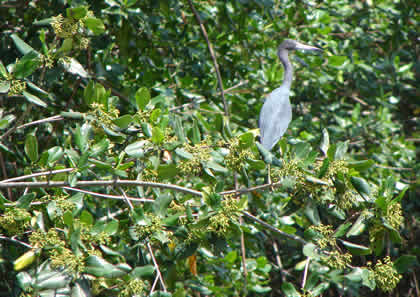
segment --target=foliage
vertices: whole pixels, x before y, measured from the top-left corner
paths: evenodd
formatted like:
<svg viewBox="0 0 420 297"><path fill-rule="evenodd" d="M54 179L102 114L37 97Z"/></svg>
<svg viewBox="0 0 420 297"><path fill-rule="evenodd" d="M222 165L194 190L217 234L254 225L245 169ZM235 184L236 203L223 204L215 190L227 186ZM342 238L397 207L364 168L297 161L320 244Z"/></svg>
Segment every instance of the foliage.
<svg viewBox="0 0 420 297"><path fill-rule="evenodd" d="M0 248L2 255L0 266L0 296L368 296L387 296L388 292L406 296L416 290L420 246L416 238L419 220L417 143L420 106L417 99L415 75L419 73L415 1L281 1L264 0L210 1L65 0L55 1L7 1L0 4L1 27L0 92ZM276 58L276 47L286 37L324 48L324 55L293 54L302 65L297 64L292 92L294 118L288 131L271 153L258 144L257 118L264 96L280 85L283 71ZM215 60L220 71L221 81L216 77ZM230 110L224 110L222 91ZM273 183L267 185L267 173Z"/></svg>

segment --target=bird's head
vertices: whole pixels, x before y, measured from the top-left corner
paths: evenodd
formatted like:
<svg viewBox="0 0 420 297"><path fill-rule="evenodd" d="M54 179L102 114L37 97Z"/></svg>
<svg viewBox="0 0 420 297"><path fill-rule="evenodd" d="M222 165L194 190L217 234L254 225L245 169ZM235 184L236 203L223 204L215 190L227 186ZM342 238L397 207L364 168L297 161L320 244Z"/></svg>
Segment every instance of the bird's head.
<svg viewBox="0 0 420 297"><path fill-rule="evenodd" d="M301 50L318 51L322 51L322 49L312 46L306 45L294 40L286 39L279 45L278 50L278 51L285 50L289 51L292 50Z"/></svg>

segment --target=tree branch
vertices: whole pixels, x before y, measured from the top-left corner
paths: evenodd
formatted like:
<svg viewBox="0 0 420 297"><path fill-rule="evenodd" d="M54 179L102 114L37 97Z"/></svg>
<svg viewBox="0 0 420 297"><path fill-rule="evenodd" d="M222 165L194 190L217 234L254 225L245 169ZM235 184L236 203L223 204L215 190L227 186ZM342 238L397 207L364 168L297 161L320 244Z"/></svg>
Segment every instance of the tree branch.
<svg viewBox="0 0 420 297"><path fill-rule="evenodd" d="M182 192L196 196L204 196L201 192L187 188L170 184L140 181L136 180L98 180L96 181L78 181L74 186L84 187L91 186L139 186L160 188L173 190L177 191ZM36 182L0 182L0 188L41 188L64 187L70 187L69 183L65 181L58 181Z"/></svg>
<svg viewBox="0 0 420 297"><path fill-rule="evenodd" d="M229 116L229 112L227 102L225 98L225 93L222 80L219 69L216 56L215 55L213 48L210 42L205 28L199 15L192 2L192 0L188 0L189 5L201 29L203 35L205 39L211 56L213 61L214 66L216 73L217 79L223 102L225 116Z"/></svg>

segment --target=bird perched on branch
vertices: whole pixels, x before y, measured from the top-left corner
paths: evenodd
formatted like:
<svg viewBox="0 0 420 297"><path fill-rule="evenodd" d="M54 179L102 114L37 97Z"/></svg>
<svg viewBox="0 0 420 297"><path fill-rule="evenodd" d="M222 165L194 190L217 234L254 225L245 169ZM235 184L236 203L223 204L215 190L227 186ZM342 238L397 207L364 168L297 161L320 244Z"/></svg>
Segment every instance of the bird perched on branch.
<svg viewBox="0 0 420 297"><path fill-rule="evenodd" d="M282 136L285 132L292 118L292 113L291 104L289 99L291 86L293 78L293 67L288 57L289 51L297 50L322 51L321 49L312 46L306 45L296 41L287 39L282 42L278 48L277 54L284 68L284 79L282 85L269 94L265 101L260 113L259 120L260 135L261 135L260 141L264 148L270 151Z"/></svg>

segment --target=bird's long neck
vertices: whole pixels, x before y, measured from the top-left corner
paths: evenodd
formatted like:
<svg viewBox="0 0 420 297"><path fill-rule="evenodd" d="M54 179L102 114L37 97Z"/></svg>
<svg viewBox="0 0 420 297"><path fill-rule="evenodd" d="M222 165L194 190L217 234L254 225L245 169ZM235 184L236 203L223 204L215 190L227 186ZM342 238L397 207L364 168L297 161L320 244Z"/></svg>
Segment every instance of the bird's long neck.
<svg viewBox="0 0 420 297"><path fill-rule="evenodd" d="M284 86L288 88L290 88L292 83L293 77L293 67L288 57L288 51L285 49L280 49L278 52L278 56L280 60L283 65L284 69L284 78L282 86Z"/></svg>

